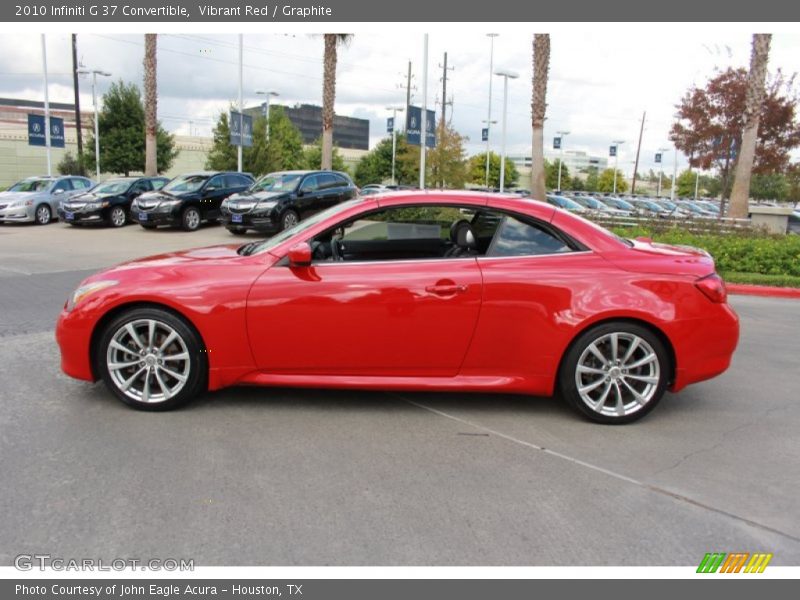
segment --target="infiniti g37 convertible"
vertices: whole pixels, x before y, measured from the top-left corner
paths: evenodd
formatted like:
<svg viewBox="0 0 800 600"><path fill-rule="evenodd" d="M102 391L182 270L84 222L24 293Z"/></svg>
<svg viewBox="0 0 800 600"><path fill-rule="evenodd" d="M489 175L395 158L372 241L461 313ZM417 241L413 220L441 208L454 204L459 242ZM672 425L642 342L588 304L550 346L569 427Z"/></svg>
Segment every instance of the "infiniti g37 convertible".
<svg viewBox="0 0 800 600"><path fill-rule="evenodd" d="M56 329L65 374L88 381L103 380L113 393L132 407L148 410L172 409L202 392L234 385L507 392L537 395L558 394L589 418L604 423L631 422L652 410L667 389L673 392L726 371L738 341L738 318L726 301L726 290L710 256L702 250L620 238L575 215L542 202L505 196L452 192L430 193L414 191L375 195L338 204L266 240L169 253L121 264L85 279L66 302Z"/></svg>

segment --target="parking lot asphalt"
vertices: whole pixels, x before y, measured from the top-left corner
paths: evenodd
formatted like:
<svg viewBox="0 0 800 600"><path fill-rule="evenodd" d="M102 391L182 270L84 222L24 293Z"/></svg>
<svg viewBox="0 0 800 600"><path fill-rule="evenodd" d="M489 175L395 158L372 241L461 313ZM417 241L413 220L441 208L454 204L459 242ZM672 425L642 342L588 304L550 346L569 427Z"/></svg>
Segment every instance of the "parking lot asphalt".
<svg viewBox="0 0 800 600"><path fill-rule="evenodd" d="M220 227L207 227L193 234L171 231L76 229L59 223L43 227L0 226L0 555L0 564L9 565L17 554L47 553L63 558L191 558L200 565L696 565L707 551L773 552L773 564L800 564L800 465L797 336L800 331L800 301L736 296L730 300L742 319L742 338L731 369L724 376L666 396L652 415L633 425L612 427L587 423L556 399L484 394L402 393L236 388L208 394L184 409L168 413L143 413L127 409L100 385L75 381L61 374L52 327L67 295L87 273L126 259L167 250L239 240Z"/></svg>

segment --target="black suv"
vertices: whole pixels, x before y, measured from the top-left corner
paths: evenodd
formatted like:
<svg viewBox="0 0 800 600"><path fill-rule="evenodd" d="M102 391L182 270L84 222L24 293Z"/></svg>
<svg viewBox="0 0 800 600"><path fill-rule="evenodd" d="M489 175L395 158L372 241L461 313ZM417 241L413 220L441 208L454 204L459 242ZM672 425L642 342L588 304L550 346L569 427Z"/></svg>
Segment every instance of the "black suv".
<svg viewBox="0 0 800 600"><path fill-rule="evenodd" d="M357 188L347 174L334 171L286 171L268 174L263 176L244 192L233 195L222 203L220 221L231 233L240 234L250 229L273 233L291 227L310 215L357 196Z"/></svg>
<svg viewBox="0 0 800 600"><path fill-rule="evenodd" d="M253 179L250 174L235 172L199 172L178 176L171 180L159 191L140 195L131 205L131 219L145 228L154 228L160 225L180 226L187 231L196 231L203 221L215 222L220 213L220 205L225 198L234 193L243 191L252 185Z"/></svg>
<svg viewBox="0 0 800 600"><path fill-rule="evenodd" d="M73 196L61 203L58 210L59 219L73 225L92 223L103 223L116 227L121 227L127 224L130 207L133 199L144 193L160 189L170 180L165 177L125 177L110 179L96 185L85 193Z"/></svg>

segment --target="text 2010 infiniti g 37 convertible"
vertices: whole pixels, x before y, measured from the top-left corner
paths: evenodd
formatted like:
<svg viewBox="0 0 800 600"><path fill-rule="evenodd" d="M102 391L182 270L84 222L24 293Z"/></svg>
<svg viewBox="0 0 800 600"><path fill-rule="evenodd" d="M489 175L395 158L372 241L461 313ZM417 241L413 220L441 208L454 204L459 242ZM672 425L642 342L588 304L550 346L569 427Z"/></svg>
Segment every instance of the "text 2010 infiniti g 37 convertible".
<svg viewBox="0 0 800 600"><path fill-rule="evenodd" d="M101 380L123 401L139 409L162 410L176 407L201 392L236 385L510 392L537 395L559 394L591 420L609 423L626 423L647 414L666 392L718 375L728 368L738 340L738 318L726 301L726 291L710 257L702 250L621 238L577 216L542 202L499 195L415 191L372 196L342 203L264 241L175 252L125 263L88 277L69 298L57 324L64 373L87 381Z"/></svg>

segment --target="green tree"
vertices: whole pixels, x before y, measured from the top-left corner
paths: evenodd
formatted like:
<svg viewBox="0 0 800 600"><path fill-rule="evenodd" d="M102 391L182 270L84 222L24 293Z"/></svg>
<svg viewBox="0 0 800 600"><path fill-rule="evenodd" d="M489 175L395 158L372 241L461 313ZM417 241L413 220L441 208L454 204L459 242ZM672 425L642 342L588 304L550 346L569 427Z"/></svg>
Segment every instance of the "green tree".
<svg viewBox="0 0 800 600"><path fill-rule="evenodd" d="M58 172L62 175L79 175L86 176L86 170L80 159L72 155L70 151L66 152L57 166Z"/></svg>
<svg viewBox="0 0 800 600"><path fill-rule="evenodd" d="M560 159L556 159L552 162L545 160L545 172L547 189L554 190L559 190L558 179L558 174ZM565 163L563 166L562 164L561 181L561 190L568 190L571 188L570 173L568 168Z"/></svg>
<svg viewBox="0 0 800 600"><path fill-rule="evenodd" d="M679 174L676 181L676 195L682 197L693 197L696 183L696 173L690 169L686 169Z"/></svg>
<svg viewBox="0 0 800 600"><path fill-rule="evenodd" d="M469 180L473 183L481 185L485 184L485 176L486 154L482 153L473 156L469 159L468 168ZM490 187L499 188L501 157L497 154L490 151L489 158L489 183ZM505 166L504 183L506 187L513 187L518 182L519 174L515 164L509 160L505 160Z"/></svg>
<svg viewBox="0 0 800 600"><path fill-rule="evenodd" d="M304 164L304 168L311 170L320 169L322 160L322 141L319 137L312 145L305 148L303 152L304 156L303 160ZM332 152L332 170L339 171L346 171L347 167L341 154L335 145Z"/></svg>
<svg viewBox="0 0 800 600"><path fill-rule="evenodd" d="M590 167L587 171L587 176L583 184L583 190L590 192L594 192L598 190L599 180L599 173L597 167Z"/></svg>
<svg viewBox="0 0 800 600"><path fill-rule="evenodd" d="M786 170L787 188L788 186L786 200L794 202L800 202L800 163L794 163Z"/></svg>
<svg viewBox="0 0 800 600"><path fill-rule="evenodd" d="M132 172L143 172L145 167L145 113L139 88L134 84L129 84L119 81L111 85L108 91L103 96L103 107L97 116L100 139L100 165L103 172L128 175ZM157 166L159 173L169 169L178 153L174 146L174 139L158 122L157 129ZM95 159L93 153L86 154L87 169L95 170ZM94 135L90 134L87 141L87 147L94 147Z"/></svg>
<svg viewBox="0 0 800 600"><path fill-rule="evenodd" d="M570 183L570 189L575 190L584 190L584 183L581 178L576 175L571 178Z"/></svg>
<svg viewBox="0 0 800 600"><path fill-rule="evenodd" d="M380 141L376 147L360 159L355 168L355 181L357 185L362 186L372 183L381 183L391 180L392 168L392 137L386 137ZM398 134L397 137L395 177L398 184L413 185L419 181L419 151L417 147L408 145L403 134Z"/></svg>
<svg viewBox="0 0 800 600"><path fill-rule="evenodd" d="M266 141L266 119L262 116L255 119L253 126L253 145L243 149L243 170L257 176L275 171L305 168L305 159L303 151L301 134L284 113L282 107L276 106L270 109L270 133L269 142ZM236 170L238 165L237 148L230 143L229 113L221 112L213 131L213 142L206 161L206 168L213 170Z"/></svg>
<svg viewBox="0 0 800 600"><path fill-rule="evenodd" d="M790 190L790 184L785 175L778 173L772 174L756 174L752 176L750 184L750 197L757 199L776 200L783 201L788 197Z"/></svg>
<svg viewBox="0 0 800 600"><path fill-rule="evenodd" d="M605 169L599 175L597 182L597 188L592 191L607 192L614 192L614 185L615 169ZM622 171L616 170L617 183L616 184L616 192L621 193L627 192L628 184Z"/></svg>
<svg viewBox="0 0 800 600"><path fill-rule="evenodd" d="M466 153L464 147L465 138L451 127L440 123L437 132L436 147L427 152L427 161L426 166L429 170L431 183L438 188L462 189L467 179Z"/></svg>

